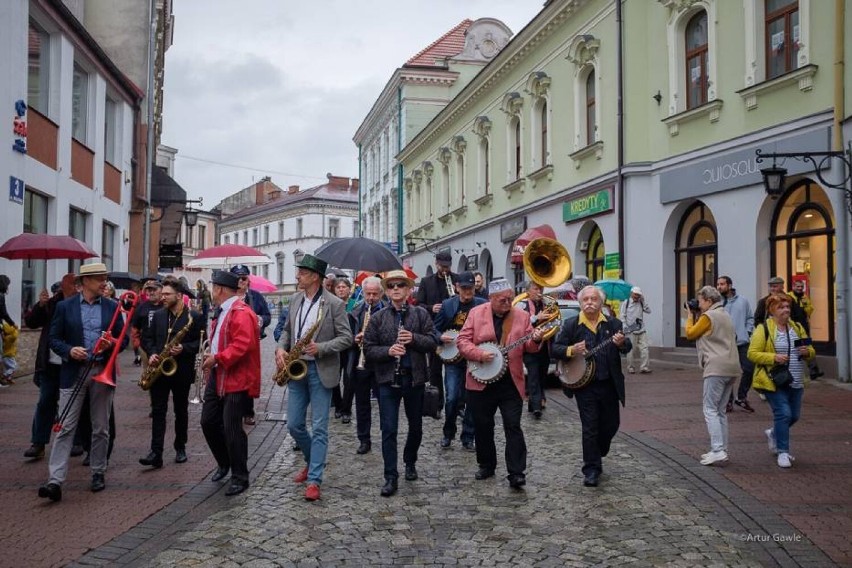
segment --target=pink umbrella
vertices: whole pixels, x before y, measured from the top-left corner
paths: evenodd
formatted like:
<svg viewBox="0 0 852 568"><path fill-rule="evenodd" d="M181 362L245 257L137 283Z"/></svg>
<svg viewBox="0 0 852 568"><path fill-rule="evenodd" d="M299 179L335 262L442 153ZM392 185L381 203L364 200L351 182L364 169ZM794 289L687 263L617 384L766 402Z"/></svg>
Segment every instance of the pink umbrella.
<svg viewBox="0 0 852 568"><path fill-rule="evenodd" d="M84 259L100 256L86 244L72 237L56 235L24 233L7 240L0 248L0 257L14 260L19 259Z"/></svg>
<svg viewBox="0 0 852 568"><path fill-rule="evenodd" d="M267 279L261 276L257 275L250 274L249 277L250 284L250 288L256 291L261 292L273 292L278 290L277 286Z"/></svg>
<svg viewBox="0 0 852 568"><path fill-rule="evenodd" d="M241 245L227 244L213 247L204 250L198 253L193 260L188 263L187 267L204 268L227 268L236 264L253 265L268 264L273 261L265 254L251 247Z"/></svg>

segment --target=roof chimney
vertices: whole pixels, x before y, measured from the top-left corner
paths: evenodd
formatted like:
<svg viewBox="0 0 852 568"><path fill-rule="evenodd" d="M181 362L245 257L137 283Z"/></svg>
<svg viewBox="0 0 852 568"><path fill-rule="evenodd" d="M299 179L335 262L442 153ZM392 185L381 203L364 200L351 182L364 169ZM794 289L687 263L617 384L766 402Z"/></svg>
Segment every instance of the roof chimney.
<svg viewBox="0 0 852 568"><path fill-rule="evenodd" d="M288 194L292 195L298 193L300 189L300 185L290 185L288 188Z"/></svg>
<svg viewBox="0 0 852 568"><path fill-rule="evenodd" d="M328 172L327 177L329 185L336 187L348 188L350 183L349 178L341 176L336 176Z"/></svg>
<svg viewBox="0 0 852 568"><path fill-rule="evenodd" d="M351 180L350 189L355 192L359 192L359 179L357 178L352 178Z"/></svg>

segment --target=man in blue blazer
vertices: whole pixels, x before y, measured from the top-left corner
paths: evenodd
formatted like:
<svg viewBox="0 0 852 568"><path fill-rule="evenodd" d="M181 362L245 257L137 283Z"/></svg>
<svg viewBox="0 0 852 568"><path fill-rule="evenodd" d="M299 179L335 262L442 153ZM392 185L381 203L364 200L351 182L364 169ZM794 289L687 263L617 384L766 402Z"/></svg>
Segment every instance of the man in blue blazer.
<svg viewBox="0 0 852 568"><path fill-rule="evenodd" d="M112 319L119 307L118 303L104 296L108 272L103 262L83 265L80 270L80 293L57 304L49 334L49 348L61 358L59 408L64 409L69 403L75 384L92 356L93 349L104 331L109 331L113 338L120 336L124 323L122 316ZM98 492L105 488L104 474L107 466L107 454L109 438L109 418L115 387L92 380L102 371L114 348L122 349L126 346L128 337L122 343L95 356L94 364L80 391L71 403L61 428L54 441L49 462L49 481L39 488L39 496L54 501L61 501L61 486L66 477L70 453L83 402L88 391L92 426L92 438L90 458L92 476L91 491Z"/></svg>

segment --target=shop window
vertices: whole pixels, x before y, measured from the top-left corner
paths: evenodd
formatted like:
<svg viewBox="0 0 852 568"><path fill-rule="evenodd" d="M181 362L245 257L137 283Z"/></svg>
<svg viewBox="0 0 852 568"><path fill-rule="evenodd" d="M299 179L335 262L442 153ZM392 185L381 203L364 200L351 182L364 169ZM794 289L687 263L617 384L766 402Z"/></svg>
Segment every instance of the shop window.
<svg viewBox="0 0 852 568"><path fill-rule="evenodd" d="M590 235L588 248L586 256L586 276L594 282L603 279L604 275L605 246L601 231L596 224Z"/></svg>
<svg viewBox="0 0 852 568"><path fill-rule="evenodd" d="M677 231L676 266L676 278L677 300L674 305L676 312L675 321L679 322L677 344L684 346L692 345L684 336L685 317L681 306L689 299L694 298L698 290L706 285L715 286L718 277L717 264L717 236L715 219L709 209L701 202L696 202L684 213Z"/></svg>
<svg viewBox="0 0 852 568"><path fill-rule="evenodd" d="M814 306L814 310L809 320L809 333L814 340L817 349L822 353L833 354L835 335L834 323L835 317L835 296L834 283L836 271L833 210L829 198L819 185L808 180L792 186L777 205L769 239L775 243L772 249L772 274L783 277L789 290L793 281L802 280Z"/></svg>

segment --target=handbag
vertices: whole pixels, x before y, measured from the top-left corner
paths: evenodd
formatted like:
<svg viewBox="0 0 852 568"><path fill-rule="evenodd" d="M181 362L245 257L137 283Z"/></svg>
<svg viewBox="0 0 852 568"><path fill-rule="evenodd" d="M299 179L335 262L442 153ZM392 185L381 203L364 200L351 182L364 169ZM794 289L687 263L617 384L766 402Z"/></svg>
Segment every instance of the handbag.
<svg viewBox="0 0 852 568"><path fill-rule="evenodd" d="M422 411L422 416L440 420L441 414L441 398L439 389L435 386L430 384L426 384L424 390L424 397Z"/></svg>
<svg viewBox="0 0 852 568"><path fill-rule="evenodd" d="M784 364L782 365L774 365L768 372L769 376L776 387L778 388L784 387L792 383L793 377L789 370L788 364ZM787 355L789 360L791 352L789 331L788 327L787 334ZM766 329L767 341L768 339L768 327L764 321L764 325Z"/></svg>

